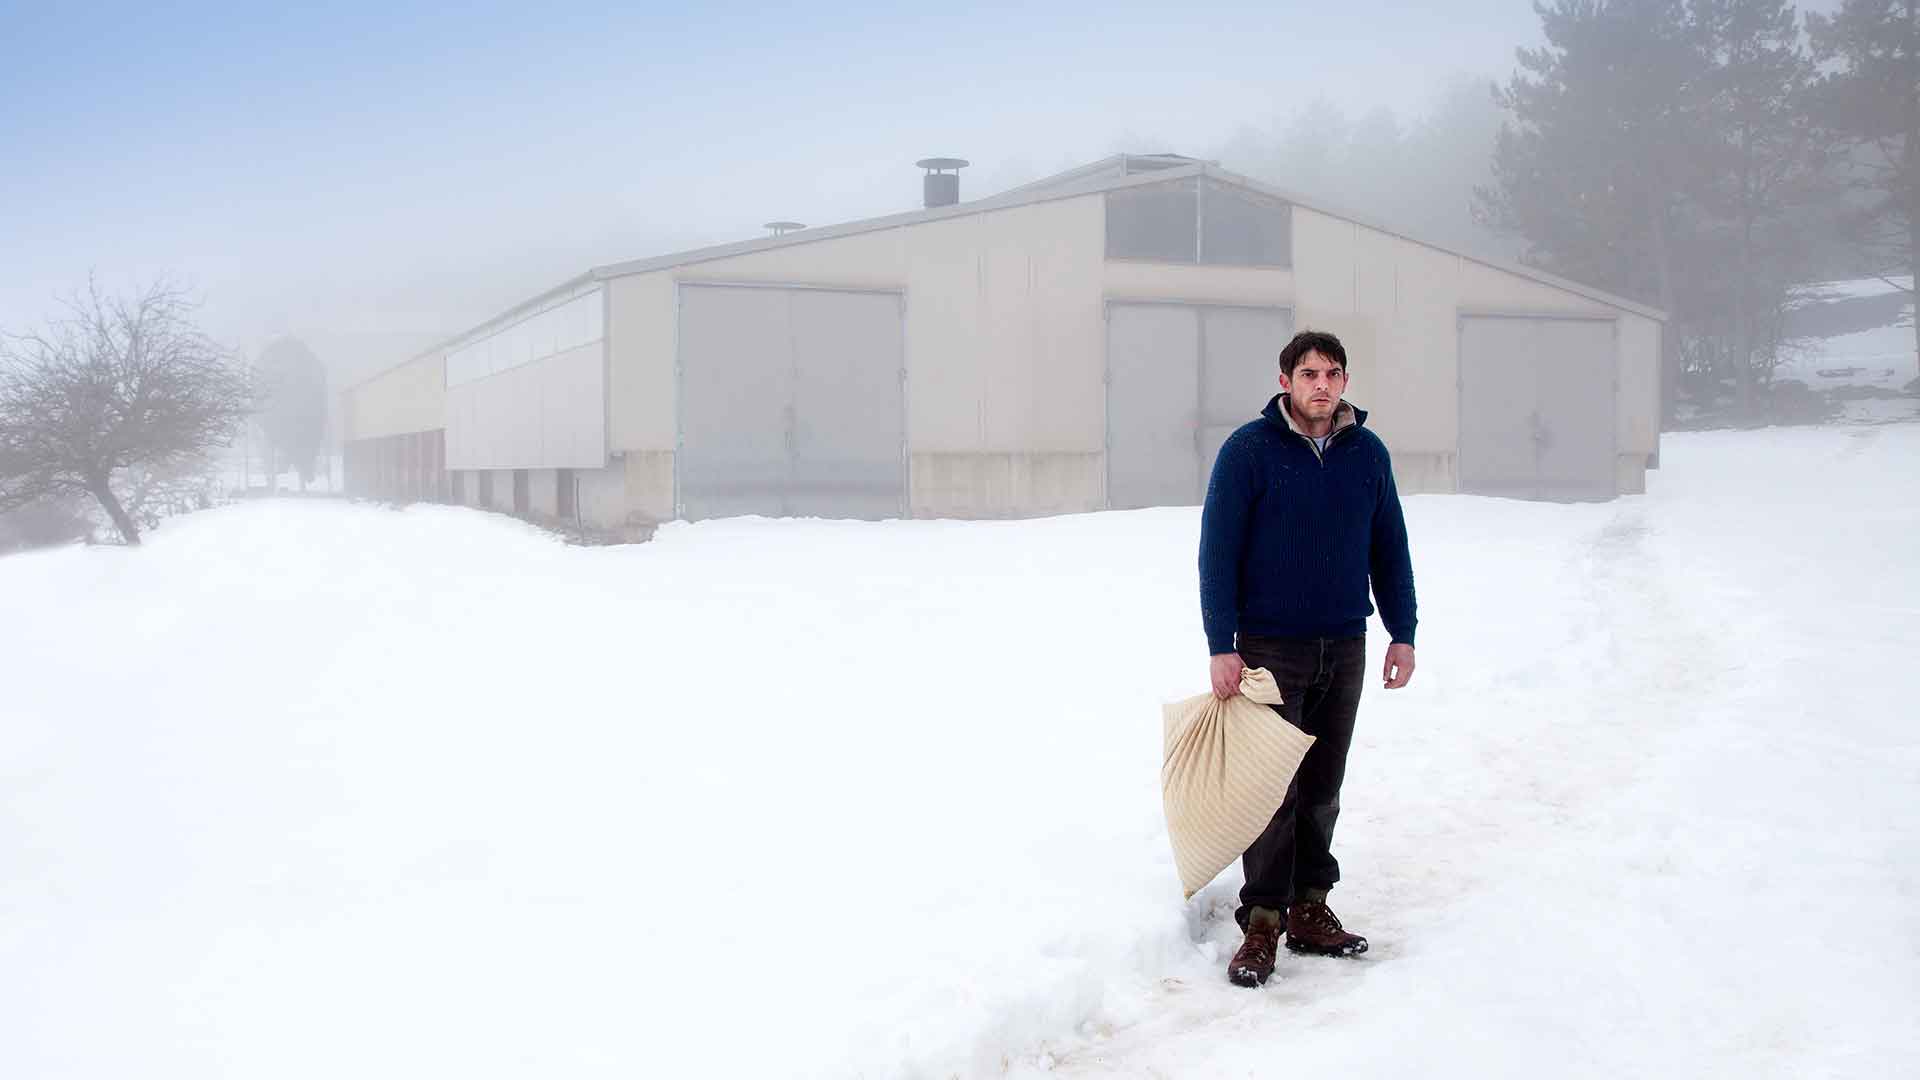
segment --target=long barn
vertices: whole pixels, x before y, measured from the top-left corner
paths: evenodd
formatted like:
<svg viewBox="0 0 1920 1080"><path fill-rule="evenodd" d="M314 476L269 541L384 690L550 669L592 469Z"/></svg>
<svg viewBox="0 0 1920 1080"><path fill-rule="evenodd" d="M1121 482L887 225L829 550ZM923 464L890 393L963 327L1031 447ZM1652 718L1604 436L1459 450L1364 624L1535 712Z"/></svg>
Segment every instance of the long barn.
<svg viewBox="0 0 1920 1080"><path fill-rule="evenodd" d="M1524 267L1470 257L1307 202L1206 162L1170 155L1120 155L992 197L960 203L953 160L928 160L923 210L596 268L343 393L348 490L384 498L441 499L605 527L743 514L855 517L1012 517L1199 502L1216 447L1275 392L1276 352L1297 327L1332 330L1349 346L1352 397L1391 449L1401 490L1594 500L1640 491L1658 452L1661 312Z"/></svg>

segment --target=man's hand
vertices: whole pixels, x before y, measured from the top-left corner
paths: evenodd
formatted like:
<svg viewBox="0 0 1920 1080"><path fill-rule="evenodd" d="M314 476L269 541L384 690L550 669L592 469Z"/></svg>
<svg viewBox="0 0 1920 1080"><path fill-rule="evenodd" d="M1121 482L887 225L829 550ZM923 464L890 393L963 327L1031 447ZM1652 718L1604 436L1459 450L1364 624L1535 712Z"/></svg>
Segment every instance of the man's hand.
<svg viewBox="0 0 1920 1080"><path fill-rule="evenodd" d="M1239 687L1242 673L1245 667L1243 660L1237 653L1212 655L1210 665L1210 679L1215 697L1224 700L1240 693Z"/></svg>
<svg viewBox="0 0 1920 1080"><path fill-rule="evenodd" d="M1383 670L1385 689L1396 689L1406 686L1411 678L1415 667L1414 648L1408 644L1391 644L1387 650Z"/></svg>

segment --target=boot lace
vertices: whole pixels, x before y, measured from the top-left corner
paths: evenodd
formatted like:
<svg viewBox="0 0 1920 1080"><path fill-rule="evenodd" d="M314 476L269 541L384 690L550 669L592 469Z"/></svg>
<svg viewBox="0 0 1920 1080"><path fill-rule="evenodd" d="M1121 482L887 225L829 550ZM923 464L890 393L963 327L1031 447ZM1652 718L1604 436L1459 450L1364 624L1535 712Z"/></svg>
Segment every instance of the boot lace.
<svg viewBox="0 0 1920 1080"><path fill-rule="evenodd" d="M1310 902L1297 906L1302 919L1313 929L1328 934L1343 932L1344 927L1325 902Z"/></svg>
<svg viewBox="0 0 1920 1080"><path fill-rule="evenodd" d="M1243 943L1236 957L1243 964L1264 966L1271 965L1275 960L1280 932L1278 927L1250 925L1246 931Z"/></svg>

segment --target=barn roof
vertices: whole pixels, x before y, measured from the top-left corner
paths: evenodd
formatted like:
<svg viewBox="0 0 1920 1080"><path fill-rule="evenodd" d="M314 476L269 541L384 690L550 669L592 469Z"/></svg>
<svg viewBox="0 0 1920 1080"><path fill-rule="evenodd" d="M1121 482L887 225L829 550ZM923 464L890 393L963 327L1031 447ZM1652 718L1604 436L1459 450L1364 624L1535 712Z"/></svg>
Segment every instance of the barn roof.
<svg viewBox="0 0 1920 1080"><path fill-rule="evenodd" d="M1668 316L1657 308L1519 263L1471 254L1413 235L1400 228L1221 168L1215 163L1173 154L1118 154L977 200L783 233L594 267L414 356L415 360L453 347L509 321L528 310L594 282L874 232L1191 177L1205 177L1270 197L1482 265L1533 280L1609 306L1664 322Z"/></svg>

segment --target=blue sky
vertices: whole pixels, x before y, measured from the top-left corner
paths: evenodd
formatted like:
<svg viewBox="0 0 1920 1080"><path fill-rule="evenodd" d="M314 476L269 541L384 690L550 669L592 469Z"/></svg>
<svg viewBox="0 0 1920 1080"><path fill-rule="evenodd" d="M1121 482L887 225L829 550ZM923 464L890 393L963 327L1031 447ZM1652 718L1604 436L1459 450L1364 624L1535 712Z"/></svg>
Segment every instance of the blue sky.
<svg viewBox="0 0 1920 1080"><path fill-rule="evenodd" d="M912 208L919 197L914 158L945 153L973 159L962 189L975 196L1123 148L1205 154L1244 126L1265 124L1320 95L1356 113L1381 105L1411 114L1442 80L1461 73L1498 77L1511 69L1512 49L1538 37L1527 0L1468 0L1425 10L1379 2L1149 5L1075 3L926 8L861 2L831 7L472 4L453 9L341 3L283 12L270 6L20 5L0 1L0 326L20 326L93 269L111 282L168 272L203 292L208 327L243 347L284 331L322 339L448 333L589 265L755 235L775 217L819 224Z"/></svg>

